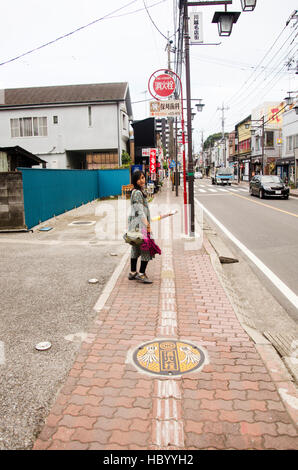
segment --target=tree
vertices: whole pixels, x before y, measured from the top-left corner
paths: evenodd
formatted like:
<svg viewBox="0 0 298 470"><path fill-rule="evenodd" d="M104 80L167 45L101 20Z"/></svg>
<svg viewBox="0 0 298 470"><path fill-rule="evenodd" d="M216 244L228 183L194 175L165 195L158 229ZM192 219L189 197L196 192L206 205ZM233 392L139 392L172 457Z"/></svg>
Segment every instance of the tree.
<svg viewBox="0 0 298 470"><path fill-rule="evenodd" d="M222 133L219 132L208 136L204 143L204 150L205 150L210 147L213 147L215 142L216 142L222 139ZM227 133L226 132L225 137L228 137L229 134Z"/></svg>
<svg viewBox="0 0 298 470"><path fill-rule="evenodd" d="M122 156L121 160L122 166L130 166L131 162L131 158L129 154L123 150L122 151Z"/></svg>

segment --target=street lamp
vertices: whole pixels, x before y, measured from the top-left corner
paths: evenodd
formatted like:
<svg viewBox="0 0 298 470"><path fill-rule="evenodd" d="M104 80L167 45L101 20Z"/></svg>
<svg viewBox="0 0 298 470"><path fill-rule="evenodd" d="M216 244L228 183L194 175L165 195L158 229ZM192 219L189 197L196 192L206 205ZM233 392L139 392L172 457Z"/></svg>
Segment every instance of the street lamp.
<svg viewBox="0 0 298 470"><path fill-rule="evenodd" d="M284 98L284 100L288 106L292 104L293 103L293 99L290 94L290 91L288 96Z"/></svg>
<svg viewBox="0 0 298 470"><path fill-rule="evenodd" d="M203 107L206 105L202 103L202 99L197 100L200 102L195 105L197 109L197 112L202 112L203 108Z"/></svg>
<svg viewBox="0 0 298 470"><path fill-rule="evenodd" d="M236 23L241 13L239 12L235 12L221 11L219 12L215 12L212 22L212 23L216 23L218 24L218 28L219 36L230 36L230 35L232 31L233 24Z"/></svg>
<svg viewBox="0 0 298 470"><path fill-rule="evenodd" d="M257 0L241 0L242 8L243 11L252 11L254 10L256 6Z"/></svg>

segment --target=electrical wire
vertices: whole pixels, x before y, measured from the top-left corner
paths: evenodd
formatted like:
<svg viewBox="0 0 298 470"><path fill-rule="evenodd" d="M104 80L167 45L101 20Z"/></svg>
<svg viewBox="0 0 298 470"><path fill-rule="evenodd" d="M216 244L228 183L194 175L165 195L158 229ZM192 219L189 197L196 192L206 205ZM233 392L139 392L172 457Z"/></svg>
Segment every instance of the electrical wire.
<svg viewBox="0 0 298 470"><path fill-rule="evenodd" d="M231 98L226 102L230 105L234 104L240 101L243 94L247 95L248 91L255 83L259 77L263 74L265 70L263 68L257 75L251 83L245 88L243 87L248 83L248 79L245 83L236 94L232 96L236 98ZM274 55L273 59L274 58L279 54L286 44L291 38L291 37L296 30L298 28L294 28L296 29L288 36L286 40ZM250 76L250 78L252 77L254 73L256 73L259 66L263 61L263 60L258 64L258 65L254 71ZM272 62L272 57L269 62L269 63ZM263 59L265 58L268 54L266 54ZM272 45L270 49L271 51L272 49ZM274 45L277 42L275 41ZM263 79L260 80L263 82ZM272 63L271 66L272 68Z"/></svg>
<svg viewBox="0 0 298 470"><path fill-rule="evenodd" d="M143 3L148 16L150 19L150 20L158 32L168 41L169 38L162 33L157 26L153 20L148 10L147 6L145 2L145 0L143 0Z"/></svg>
<svg viewBox="0 0 298 470"><path fill-rule="evenodd" d="M39 46L23 53L15 57L0 63L0 66L2 66L17 60L21 58L37 51L55 43L70 36L91 26L103 20L108 19L116 18L117 17L129 15L143 10L145 9L141 9L121 15L115 16L111 16L118 12L137 2L139 0L133 0L122 6L116 9L100 18L96 19L91 22L76 29ZM161 0L153 4L146 8L151 8L157 5L166 1L167 0Z"/></svg>
<svg viewBox="0 0 298 470"><path fill-rule="evenodd" d="M268 94L275 85L277 82L277 80L281 74L285 71L286 65L287 64L282 62L284 62L286 56L283 56L276 67L278 68L283 63L283 65L282 65L281 69L278 70L268 83L266 83L264 87L260 89L258 88L244 99L244 103L247 102L247 103L244 107L239 110L237 110L238 114L241 114L242 110L243 112L246 106L247 109L248 102L249 103L254 100L255 102L257 96L260 94L263 98ZM269 74L267 78L266 77L265 82L267 81L271 74ZM272 82L273 82L273 84L270 89L269 87Z"/></svg>
<svg viewBox="0 0 298 470"><path fill-rule="evenodd" d="M237 92L233 94L231 98L227 100L227 102L231 102L232 101L234 96L238 94L241 90L249 81L254 74L258 69L265 59L270 52L281 36L287 27L287 24L278 35L277 37L266 53L258 64L255 68L251 75L248 78Z"/></svg>

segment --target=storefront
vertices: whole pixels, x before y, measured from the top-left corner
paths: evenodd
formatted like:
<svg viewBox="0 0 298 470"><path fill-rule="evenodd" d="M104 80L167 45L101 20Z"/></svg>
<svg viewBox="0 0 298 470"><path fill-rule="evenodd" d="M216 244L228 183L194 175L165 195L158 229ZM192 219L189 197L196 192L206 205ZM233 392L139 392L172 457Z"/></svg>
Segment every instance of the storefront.
<svg viewBox="0 0 298 470"><path fill-rule="evenodd" d="M285 182L285 180L290 184L294 184L295 180L295 158L293 157L288 157L290 158L285 158L277 159L276 162L276 174L281 177ZM296 170L298 164L296 159Z"/></svg>
<svg viewBox="0 0 298 470"><path fill-rule="evenodd" d="M252 157L251 160L251 177L255 176L255 175L263 173L262 172L262 159L259 157Z"/></svg>
<svg viewBox="0 0 298 470"><path fill-rule="evenodd" d="M250 179L250 158L246 158L241 161L240 165L242 176L242 180L248 182Z"/></svg>

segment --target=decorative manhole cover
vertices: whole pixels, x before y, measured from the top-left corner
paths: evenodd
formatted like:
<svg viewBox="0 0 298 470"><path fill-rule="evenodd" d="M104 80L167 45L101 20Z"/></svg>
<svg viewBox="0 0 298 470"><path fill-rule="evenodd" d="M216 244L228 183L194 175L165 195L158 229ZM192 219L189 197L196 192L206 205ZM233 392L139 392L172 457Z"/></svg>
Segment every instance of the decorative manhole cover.
<svg viewBox="0 0 298 470"><path fill-rule="evenodd" d="M188 342L175 340L157 340L140 346L133 354L133 359L136 365L145 371L160 375L178 375L193 371L201 367L205 360L205 354L200 348Z"/></svg>

